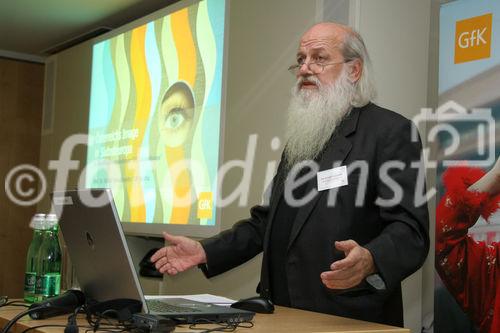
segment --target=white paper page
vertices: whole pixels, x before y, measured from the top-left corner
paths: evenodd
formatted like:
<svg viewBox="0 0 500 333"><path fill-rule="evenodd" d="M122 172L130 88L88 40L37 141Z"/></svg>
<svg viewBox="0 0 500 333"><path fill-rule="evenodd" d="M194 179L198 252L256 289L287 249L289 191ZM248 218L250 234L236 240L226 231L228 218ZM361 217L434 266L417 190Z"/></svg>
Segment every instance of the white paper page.
<svg viewBox="0 0 500 333"><path fill-rule="evenodd" d="M174 298L183 298L195 301L207 303L212 303L218 305L225 306L229 306L236 301L232 299L220 296L213 295L209 294L196 294L194 295L145 295L145 299L151 299Z"/></svg>

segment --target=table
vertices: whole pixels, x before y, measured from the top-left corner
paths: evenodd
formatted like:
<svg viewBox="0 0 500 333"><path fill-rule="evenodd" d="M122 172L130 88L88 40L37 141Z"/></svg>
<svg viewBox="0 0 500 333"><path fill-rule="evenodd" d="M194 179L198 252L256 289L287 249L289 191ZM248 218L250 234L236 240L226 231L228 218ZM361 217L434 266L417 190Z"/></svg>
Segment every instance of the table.
<svg viewBox="0 0 500 333"><path fill-rule="evenodd" d="M395 327L330 315L301 310L278 306L277 305L274 314L256 314L253 328L238 328L235 332L246 333L286 333L303 332L326 333L393 333L410 333L409 329ZM66 315L45 320L32 320L28 317L22 318L11 330L12 333L21 333L27 328L44 324L66 325L67 321ZM24 308L8 306L0 308L0 327L4 327L7 322L21 312ZM31 331L33 333L62 333L65 328L57 328L41 328ZM182 325L176 328L175 332L196 332L189 329L187 325ZM82 316L81 323L86 324ZM203 327L211 327L208 325L203 325Z"/></svg>

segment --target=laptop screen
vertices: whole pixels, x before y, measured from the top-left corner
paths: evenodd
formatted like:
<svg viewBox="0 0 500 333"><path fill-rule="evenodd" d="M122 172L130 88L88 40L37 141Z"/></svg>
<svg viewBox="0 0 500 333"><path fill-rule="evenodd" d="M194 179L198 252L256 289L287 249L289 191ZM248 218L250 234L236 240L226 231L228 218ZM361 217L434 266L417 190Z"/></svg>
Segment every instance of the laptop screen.
<svg viewBox="0 0 500 333"><path fill-rule="evenodd" d="M99 301L121 298L128 298L141 300L145 311L147 311L145 300L131 257L116 209L113 200L111 189L83 189L60 192L53 192L52 197L53 206L60 218L60 228L66 244L71 260L74 265L79 283L87 298Z"/></svg>

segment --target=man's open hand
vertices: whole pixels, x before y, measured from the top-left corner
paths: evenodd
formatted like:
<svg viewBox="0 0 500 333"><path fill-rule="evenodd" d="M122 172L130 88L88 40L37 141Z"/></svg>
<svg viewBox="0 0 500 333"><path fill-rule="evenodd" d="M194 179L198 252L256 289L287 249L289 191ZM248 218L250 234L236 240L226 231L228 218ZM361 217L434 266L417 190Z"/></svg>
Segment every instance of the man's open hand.
<svg viewBox="0 0 500 333"><path fill-rule="evenodd" d="M159 272L174 275L202 263L206 263L206 254L203 248L199 242L193 240L183 236L174 236L164 232L164 238L169 244L169 245L158 250L151 258L152 261Z"/></svg>
<svg viewBox="0 0 500 333"><path fill-rule="evenodd" d="M331 270L321 273L320 277L323 283L327 288L334 289L346 289L354 287L361 283L367 276L375 272L375 268L372 255L367 249L361 246L353 240L335 242L335 248L345 253L345 258L334 262L330 267Z"/></svg>

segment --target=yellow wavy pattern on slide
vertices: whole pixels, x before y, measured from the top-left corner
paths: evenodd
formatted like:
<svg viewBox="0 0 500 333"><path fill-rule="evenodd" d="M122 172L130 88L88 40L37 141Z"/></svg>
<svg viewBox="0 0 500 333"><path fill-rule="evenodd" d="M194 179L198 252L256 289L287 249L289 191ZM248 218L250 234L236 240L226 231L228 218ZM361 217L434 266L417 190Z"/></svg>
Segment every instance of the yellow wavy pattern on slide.
<svg viewBox="0 0 500 333"><path fill-rule="evenodd" d="M130 94L130 80L131 80L128 61L126 56L125 39L123 34L116 37L115 51L113 59L115 68L117 89L116 97L120 99L116 103L116 108L114 112L116 112L116 119L114 122L112 130L116 130L122 126L125 116ZM125 200L126 190L123 184L119 183L115 183L112 187L113 195L117 207L123 207L122 209L128 209L128 204L125 208ZM111 169L109 174L112 174ZM123 213L123 211L119 213Z"/></svg>
<svg viewBox="0 0 500 333"><path fill-rule="evenodd" d="M188 9L186 8L172 14L170 19L172 33L177 51L179 67L179 75L178 79L185 81L192 87L194 86L196 73L196 65L197 61L196 56L196 52L192 32L189 24Z"/></svg>
<svg viewBox="0 0 500 333"><path fill-rule="evenodd" d="M179 168L181 170L172 173L175 182L174 187L173 200L174 204L169 223L174 224L187 224L189 220L190 209L190 205L185 203L187 199L191 203L191 181L190 176L184 161L185 156L183 147L166 147L166 157L168 165L171 166L176 165L175 169ZM178 163L182 163L182 168L180 168Z"/></svg>
<svg viewBox="0 0 500 333"><path fill-rule="evenodd" d="M138 137L130 141L132 148L132 159L137 161L131 168L127 167L125 171L126 177L131 180L127 185L130 201L130 214L131 221L138 222L146 222L146 215L143 190L142 191L141 182L135 180L140 177L139 150L147 124L151 103L151 85L147 69L145 50L145 39L147 26L145 25L132 30L130 53L132 73L136 95L135 118L131 129L138 129Z"/></svg>
<svg viewBox="0 0 500 333"><path fill-rule="evenodd" d="M207 1L203 1L199 3L196 20L196 40L199 53L198 63L203 66L205 77L205 94L203 100L203 106L198 108L200 113L198 123L203 124L208 116L213 113L213 109L206 103L211 92L214 80L217 58L217 51L216 42L209 15ZM204 150L204 126L196 126L191 147L191 156L196 156L198 161L203 167L191 174L194 185L193 187L197 189L197 193L204 192L211 192L211 181L208 169L207 161ZM200 219L200 225L206 225L208 220L206 219Z"/></svg>
<svg viewBox="0 0 500 333"><path fill-rule="evenodd" d="M196 52L192 32L189 24L188 13L188 9L183 9L171 15L170 24L174 41L177 51L179 68L178 79L186 82L193 88L196 76L196 63L197 65ZM186 166L174 175L173 184L174 190L172 214L170 218L170 223L177 224L187 224L189 220L190 210L190 206L183 203L187 198L191 199L191 178ZM185 152L183 147L172 147L166 149L166 158L169 166L177 165L185 159Z"/></svg>

